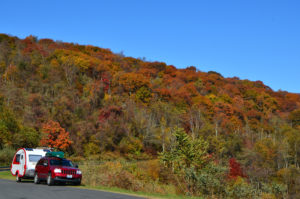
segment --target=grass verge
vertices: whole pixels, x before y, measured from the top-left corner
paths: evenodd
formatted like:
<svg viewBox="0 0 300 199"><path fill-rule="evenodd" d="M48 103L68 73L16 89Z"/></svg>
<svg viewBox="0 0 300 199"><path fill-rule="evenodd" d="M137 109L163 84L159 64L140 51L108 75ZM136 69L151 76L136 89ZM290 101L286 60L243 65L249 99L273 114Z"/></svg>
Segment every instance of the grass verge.
<svg viewBox="0 0 300 199"><path fill-rule="evenodd" d="M150 199L197 199L195 198L200 199L202 198L196 197L185 196L173 195L166 195L151 193L140 192L136 192L128 190L115 187L96 186L90 186L82 185L78 187L76 188L78 188L94 190L104 191L116 193L130 195L135 196L142 197ZM74 187L76 186L71 186Z"/></svg>
<svg viewBox="0 0 300 199"><path fill-rule="evenodd" d="M10 171L1 171L0 174L0 179L2 179L15 180L15 176L12 175Z"/></svg>
<svg viewBox="0 0 300 199"><path fill-rule="evenodd" d="M124 189L113 187L95 186L90 186L83 185L79 186L70 186L72 187L86 189L103 191L115 193L124 194L129 195L142 197L150 199L193 199L197 197L192 197L173 195L169 195L153 194L141 192L137 192L131 191ZM0 174L0 179L15 180L15 176L11 176L13 175L9 172L11 171L1 171Z"/></svg>

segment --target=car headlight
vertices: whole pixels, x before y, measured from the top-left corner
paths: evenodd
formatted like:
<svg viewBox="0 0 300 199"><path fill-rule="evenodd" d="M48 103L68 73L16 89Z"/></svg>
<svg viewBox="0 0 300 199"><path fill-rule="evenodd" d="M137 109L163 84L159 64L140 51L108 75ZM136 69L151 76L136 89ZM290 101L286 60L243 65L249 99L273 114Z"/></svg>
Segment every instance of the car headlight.
<svg viewBox="0 0 300 199"><path fill-rule="evenodd" d="M82 173L79 169L78 171L77 169L76 174L82 174Z"/></svg>
<svg viewBox="0 0 300 199"><path fill-rule="evenodd" d="M61 173L61 169L56 168L55 170L54 168L54 173Z"/></svg>

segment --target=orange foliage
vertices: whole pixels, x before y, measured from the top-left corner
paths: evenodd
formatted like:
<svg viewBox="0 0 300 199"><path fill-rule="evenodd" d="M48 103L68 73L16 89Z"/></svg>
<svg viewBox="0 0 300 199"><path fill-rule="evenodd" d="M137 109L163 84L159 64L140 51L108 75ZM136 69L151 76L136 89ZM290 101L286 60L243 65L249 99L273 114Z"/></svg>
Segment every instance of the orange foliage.
<svg viewBox="0 0 300 199"><path fill-rule="evenodd" d="M162 99L168 101L171 97L171 91L169 89L163 88L158 88L160 89L155 89L155 91L161 98Z"/></svg>
<svg viewBox="0 0 300 199"><path fill-rule="evenodd" d="M138 89L144 86L145 87L149 87L150 84L149 79L144 76L140 74L134 73L126 73L122 75L121 75L119 80L119 84L123 86L124 90L128 92L134 92Z"/></svg>
<svg viewBox="0 0 300 199"><path fill-rule="evenodd" d="M65 129L61 127L59 123L51 120L42 126L42 132L44 133L44 137L41 139L40 144L40 145L58 149L62 150L66 150L72 143L69 136L69 132L65 131Z"/></svg>

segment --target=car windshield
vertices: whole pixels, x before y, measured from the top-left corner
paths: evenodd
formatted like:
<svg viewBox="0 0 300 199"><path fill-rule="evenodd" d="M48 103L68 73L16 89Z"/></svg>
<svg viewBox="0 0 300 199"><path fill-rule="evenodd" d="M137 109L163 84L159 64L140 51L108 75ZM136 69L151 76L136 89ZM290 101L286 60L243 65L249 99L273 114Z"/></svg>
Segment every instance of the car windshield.
<svg viewBox="0 0 300 199"><path fill-rule="evenodd" d="M32 162L38 162L42 157L42 155L29 155L29 161Z"/></svg>
<svg viewBox="0 0 300 199"><path fill-rule="evenodd" d="M73 166L72 162L68 160L57 159L54 159L50 160L50 165L55 166L62 166L73 167Z"/></svg>

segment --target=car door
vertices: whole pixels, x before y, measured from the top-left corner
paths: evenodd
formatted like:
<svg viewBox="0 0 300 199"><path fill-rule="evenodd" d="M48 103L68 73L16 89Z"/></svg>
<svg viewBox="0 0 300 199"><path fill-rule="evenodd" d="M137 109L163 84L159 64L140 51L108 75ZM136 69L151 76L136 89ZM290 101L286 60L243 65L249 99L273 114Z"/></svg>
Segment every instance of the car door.
<svg viewBox="0 0 300 199"><path fill-rule="evenodd" d="M49 165L48 159L44 159L42 166L41 172L42 178L46 179L48 175Z"/></svg>
<svg viewBox="0 0 300 199"><path fill-rule="evenodd" d="M39 178L44 179L46 178L45 174L47 167L47 160L45 159L41 159L36 167L36 172L38 172L38 174Z"/></svg>
<svg viewBox="0 0 300 199"><path fill-rule="evenodd" d="M41 172L43 168L43 165L44 159L40 159L36 165L35 170L35 171L38 175L39 178L42 178Z"/></svg>

